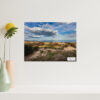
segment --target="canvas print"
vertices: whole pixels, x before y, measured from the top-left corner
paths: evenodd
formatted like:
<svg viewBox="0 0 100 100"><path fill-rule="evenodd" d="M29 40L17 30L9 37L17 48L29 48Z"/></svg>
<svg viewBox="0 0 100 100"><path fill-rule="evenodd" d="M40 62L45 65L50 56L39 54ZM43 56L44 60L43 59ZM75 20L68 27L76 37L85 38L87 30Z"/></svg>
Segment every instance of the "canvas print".
<svg viewBox="0 0 100 100"><path fill-rule="evenodd" d="M45 22L25 22L24 25L24 60L27 61L74 61L72 62L76 61L77 50L76 49L76 22Z"/></svg>

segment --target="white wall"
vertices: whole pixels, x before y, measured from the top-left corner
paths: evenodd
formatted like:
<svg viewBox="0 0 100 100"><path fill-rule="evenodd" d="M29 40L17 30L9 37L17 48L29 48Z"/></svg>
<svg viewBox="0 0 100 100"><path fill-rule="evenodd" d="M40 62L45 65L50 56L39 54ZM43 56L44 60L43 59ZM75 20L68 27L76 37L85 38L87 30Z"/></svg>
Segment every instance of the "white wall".
<svg viewBox="0 0 100 100"><path fill-rule="evenodd" d="M55 85L59 84L63 85L67 85L71 84L76 85L95 85L100 84L100 0L0 0L0 28L2 28L6 23L11 22L15 23L19 28L18 32L17 33L12 39L12 53L11 57L13 61L14 59L15 65L15 79L16 85L22 84L27 85L27 84L31 85L40 84ZM77 23L77 39L78 49L77 47L78 53L77 62L30 62L24 62L24 22L26 21L33 21L31 22L38 21L62 21L69 22L76 21ZM0 54L1 56L3 51L2 48L3 40L1 36L0 39Z"/></svg>

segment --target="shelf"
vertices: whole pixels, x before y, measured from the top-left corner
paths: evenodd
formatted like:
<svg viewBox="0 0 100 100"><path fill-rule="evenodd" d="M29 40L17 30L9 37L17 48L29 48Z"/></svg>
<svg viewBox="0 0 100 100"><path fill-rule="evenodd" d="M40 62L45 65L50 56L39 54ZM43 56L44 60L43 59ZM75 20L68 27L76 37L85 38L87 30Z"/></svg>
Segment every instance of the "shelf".
<svg viewBox="0 0 100 100"><path fill-rule="evenodd" d="M53 86L55 85L50 86L52 85L35 85L33 86L16 86L16 87L12 89L11 88L9 92L1 92L0 94L5 94L3 93L7 94L5 93L10 94L24 94L22 93L27 94L88 94L92 93L95 94L100 93L100 86L96 86L90 85L92 86L82 85L67 85L69 86L62 85L64 86L58 85Z"/></svg>

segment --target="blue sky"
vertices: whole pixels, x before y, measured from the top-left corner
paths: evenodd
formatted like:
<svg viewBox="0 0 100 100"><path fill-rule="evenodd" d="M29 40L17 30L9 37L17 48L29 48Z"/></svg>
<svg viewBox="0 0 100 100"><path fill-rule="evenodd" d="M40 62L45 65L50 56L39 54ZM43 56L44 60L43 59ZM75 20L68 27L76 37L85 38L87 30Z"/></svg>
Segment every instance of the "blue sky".
<svg viewBox="0 0 100 100"><path fill-rule="evenodd" d="M76 42L76 22L67 23L63 22L25 22L24 25L24 31L25 41L39 41L43 42L41 41L54 42Z"/></svg>

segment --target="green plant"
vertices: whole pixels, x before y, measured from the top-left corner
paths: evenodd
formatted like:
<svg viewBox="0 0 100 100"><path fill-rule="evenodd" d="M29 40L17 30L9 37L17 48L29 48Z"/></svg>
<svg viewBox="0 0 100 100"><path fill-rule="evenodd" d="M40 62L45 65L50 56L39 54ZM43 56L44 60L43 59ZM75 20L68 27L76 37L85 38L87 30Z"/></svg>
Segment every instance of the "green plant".
<svg viewBox="0 0 100 100"><path fill-rule="evenodd" d="M0 60L5 62L5 57L6 53L5 55L6 49L6 39L8 39L12 37L17 31L18 28L16 27L15 26L13 23L9 23L5 26L6 32L4 36L5 39L4 44L4 54L3 61L0 57Z"/></svg>
<svg viewBox="0 0 100 100"><path fill-rule="evenodd" d="M18 28L16 27L12 27L12 28L8 30L4 37L8 39L12 37L17 31Z"/></svg>
<svg viewBox="0 0 100 100"><path fill-rule="evenodd" d="M33 53L33 49L32 46L28 45L24 45L24 51L25 49L24 55L26 56L32 53Z"/></svg>
<svg viewBox="0 0 100 100"><path fill-rule="evenodd" d="M24 55L27 56L33 53L39 49L37 46L34 47L30 45L26 44L24 46L24 51L25 49Z"/></svg>
<svg viewBox="0 0 100 100"><path fill-rule="evenodd" d="M40 50L41 55L43 52L43 50Z"/></svg>

